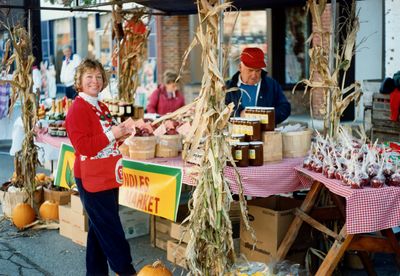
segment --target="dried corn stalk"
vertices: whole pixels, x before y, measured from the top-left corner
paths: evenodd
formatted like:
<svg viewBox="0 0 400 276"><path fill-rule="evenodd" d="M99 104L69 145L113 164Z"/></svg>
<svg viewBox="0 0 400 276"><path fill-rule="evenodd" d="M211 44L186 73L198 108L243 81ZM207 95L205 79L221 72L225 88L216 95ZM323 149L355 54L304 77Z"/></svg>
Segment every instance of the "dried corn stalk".
<svg viewBox="0 0 400 276"><path fill-rule="evenodd" d="M296 89L297 85L301 83L305 85L304 95L310 91L310 111L312 116L312 93L322 90L325 98L324 106L322 108L324 116L324 132L333 137L337 134L338 127L340 123L340 118L343 112L352 101L358 102L362 93L360 84L356 82L345 88L345 82L347 70L349 69L354 52L356 39L356 35L359 29L359 23L358 18L355 12L355 1L353 1L349 15L340 27L345 28L346 34L342 44L337 45L334 50L329 48L330 42L330 32L324 31L322 24L322 16L326 6L326 0L308 0L307 7L311 14L313 22L315 25L313 32L308 40L309 43L314 40L314 45L309 49L310 63L310 74L309 79L302 79L293 89L293 93ZM335 59L334 68L329 68L330 61L329 57L330 51L334 52ZM340 84L340 78L343 82Z"/></svg>
<svg viewBox="0 0 400 276"><path fill-rule="evenodd" d="M35 183L36 167L39 163L37 149L34 143L34 128L37 120L36 111L36 96L33 92L33 83L31 71L35 59L32 54L31 38L25 28L18 25L11 28L1 21L0 24L10 33L10 38L6 45L12 45L13 49L13 53L10 57L3 60L7 73L14 64L13 76L11 81L0 80L0 84L10 83L12 87L11 97L10 114L14 105L19 98L22 103L22 118L25 136L23 142L21 152L17 153L14 161L15 165L16 179L14 185L25 188L29 195L31 205L33 205L33 194L35 190ZM8 56L8 51L4 54Z"/></svg>
<svg viewBox="0 0 400 276"><path fill-rule="evenodd" d="M183 107L172 114L164 116L154 123L169 118L178 118L187 114L189 110L194 110L191 130L185 138L183 156L185 160L191 159L195 154L201 152L202 157L199 165L190 167L190 172L196 180L196 188L189 204L190 214L187 219L191 238L186 248L186 262L191 275L222 275L229 270L235 261L235 257L232 236L232 227L229 215L230 206L232 199L228 181L224 175L224 169L227 161L234 163L231 153L231 149L223 134L227 129L228 120L233 109L233 104L226 106L224 102L225 95L223 75L218 67L218 53L223 50L218 48L218 28L219 14L230 7L231 2L220 5L214 0L197 0L198 7L199 25L194 39L185 54L183 66L192 48L199 44L202 48L202 66L204 71L200 93L194 102ZM240 204L245 223L249 230L246 209L246 203L240 190ZM241 190L242 186L240 177L237 172L237 181Z"/></svg>
<svg viewBox="0 0 400 276"><path fill-rule="evenodd" d="M133 11L124 12L121 5L114 5L112 13L114 38L116 39L117 44L115 49L113 52L113 60L117 60L118 74L118 99L128 102L134 102L134 97L139 81L139 72L146 56L147 46L147 40L149 33L149 29L142 21L145 11L142 9L137 9Z"/></svg>

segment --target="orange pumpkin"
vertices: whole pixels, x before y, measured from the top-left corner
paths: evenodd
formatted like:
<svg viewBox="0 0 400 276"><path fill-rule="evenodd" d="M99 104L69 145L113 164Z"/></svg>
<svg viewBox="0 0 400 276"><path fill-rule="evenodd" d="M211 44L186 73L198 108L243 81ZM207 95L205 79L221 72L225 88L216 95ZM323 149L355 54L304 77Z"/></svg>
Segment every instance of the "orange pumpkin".
<svg viewBox="0 0 400 276"><path fill-rule="evenodd" d="M173 275L171 271L167 268L165 266L160 260L158 260L151 265L147 265L142 268L137 275L138 276L151 276L155 275L160 276L171 276Z"/></svg>
<svg viewBox="0 0 400 276"><path fill-rule="evenodd" d="M50 200L46 200L40 207L39 209L39 213L40 217L44 220L58 220L59 218L59 204L54 201Z"/></svg>
<svg viewBox="0 0 400 276"><path fill-rule="evenodd" d="M12 212L12 220L14 224L18 229L22 229L27 225L35 221L36 215L34 210L29 204L25 203L18 203L14 208Z"/></svg>

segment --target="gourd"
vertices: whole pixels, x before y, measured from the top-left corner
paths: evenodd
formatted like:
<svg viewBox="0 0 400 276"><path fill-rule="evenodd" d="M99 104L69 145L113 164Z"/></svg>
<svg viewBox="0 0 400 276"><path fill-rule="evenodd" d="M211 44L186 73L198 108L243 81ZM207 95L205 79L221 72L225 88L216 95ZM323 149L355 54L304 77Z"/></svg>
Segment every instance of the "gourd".
<svg viewBox="0 0 400 276"><path fill-rule="evenodd" d="M58 220L59 218L58 203L57 203L54 201L47 200L41 205L39 209L39 213L40 217L44 220Z"/></svg>
<svg viewBox="0 0 400 276"><path fill-rule="evenodd" d="M138 276L151 276L155 275L160 276L171 276L173 275L171 271L167 268L165 266L160 260L158 260L152 264L147 265L142 268L137 275Z"/></svg>
<svg viewBox="0 0 400 276"><path fill-rule="evenodd" d="M19 229L23 229L25 226L30 224L35 221L36 215L34 210L29 204L25 203L18 203L14 208L12 212L12 220L14 225Z"/></svg>

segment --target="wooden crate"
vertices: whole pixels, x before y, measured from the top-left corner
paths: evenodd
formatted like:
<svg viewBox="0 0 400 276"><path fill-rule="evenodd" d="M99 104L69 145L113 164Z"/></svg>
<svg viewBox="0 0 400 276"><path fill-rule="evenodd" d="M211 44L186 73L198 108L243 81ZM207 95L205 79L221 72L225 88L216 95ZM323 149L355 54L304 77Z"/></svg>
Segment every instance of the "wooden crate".
<svg viewBox="0 0 400 276"><path fill-rule="evenodd" d="M400 135L399 131L391 129L392 128L378 127L372 127L371 132L371 141L373 141L374 142L377 138L379 142L400 142Z"/></svg>
<svg viewBox="0 0 400 276"><path fill-rule="evenodd" d="M390 95L383 94L379 93L373 93L372 112L372 125L375 130L380 130L375 133L383 133L387 131L396 130L398 133L400 130L400 122L395 122L390 120L391 111L390 108Z"/></svg>

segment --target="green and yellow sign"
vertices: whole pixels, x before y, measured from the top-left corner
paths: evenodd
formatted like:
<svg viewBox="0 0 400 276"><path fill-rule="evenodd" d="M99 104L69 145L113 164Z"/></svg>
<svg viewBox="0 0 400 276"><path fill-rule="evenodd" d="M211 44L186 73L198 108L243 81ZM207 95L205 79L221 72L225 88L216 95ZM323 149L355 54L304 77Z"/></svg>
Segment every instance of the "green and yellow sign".
<svg viewBox="0 0 400 276"><path fill-rule="evenodd" d="M123 183L120 188L119 201L120 204L132 208L154 215L166 218L171 220L176 221L176 217L180 198L182 182L182 169L180 168L123 159Z"/></svg>
<svg viewBox="0 0 400 276"><path fill-rule="evenodd" d="M75 180L73 172L74 163L75 159L75 153L74 148L70 145L62 143L59 154L56 177L54 181L54 185L70 189L75 187Z"/></svg>

